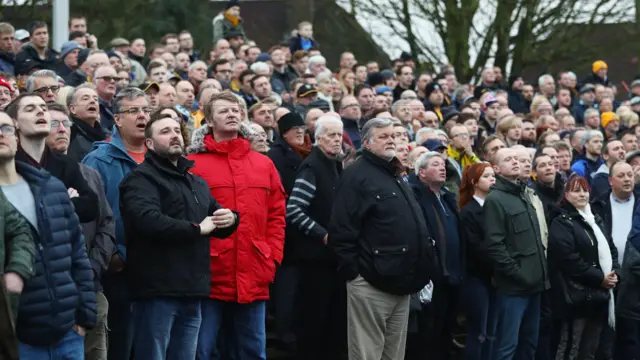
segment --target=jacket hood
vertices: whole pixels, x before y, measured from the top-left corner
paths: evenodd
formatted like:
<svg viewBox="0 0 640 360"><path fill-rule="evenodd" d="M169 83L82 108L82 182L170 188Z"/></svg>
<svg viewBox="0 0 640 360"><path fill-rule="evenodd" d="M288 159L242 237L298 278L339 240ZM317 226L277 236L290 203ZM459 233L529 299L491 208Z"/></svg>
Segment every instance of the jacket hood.
<svg viewBox="0 0 640 360"><path fill-rule="evenodd" d="M41 60L39 57L37 50L34 45L30 42L29 42L25 44L24 44L22 48L25 52L29 54L34 60L43 61L53 61L57 60L58 52L50 48L47 48L45 54L45 60Z"/></svg>
<svg viewBox="0 0 640 360"><path fill-rule="evenodd" d="M209 152L205 143L205 138L210 134L210 130L208 126L201 126L201 127L193 131L191 137L191 143L187 149L188 154L204 153ZM239 133L240 137L250 141L255 137L259 135L251 129L247 124L241 122Z"/></svg>

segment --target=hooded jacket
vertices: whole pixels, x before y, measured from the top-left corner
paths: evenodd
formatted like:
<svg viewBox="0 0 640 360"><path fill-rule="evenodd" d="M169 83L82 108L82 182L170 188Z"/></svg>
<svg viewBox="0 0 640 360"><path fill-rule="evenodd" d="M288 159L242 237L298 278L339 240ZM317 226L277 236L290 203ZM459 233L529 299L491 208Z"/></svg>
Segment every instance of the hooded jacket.
<svg viewBox="0 0 640 360"><path fill-rule="evenodd" d="M590 194L591 198L597 198L605 194L610 192L611 186L608 181L609 177L609 168L606 163L603 163L593 175L593 178L591 184L591 192Z"/></svg>
<svg viewBox="0 0 640 360"><path fill-rule="evenodd" d="M59 53L54 50L48 47L45 52L45 58L43 59L40 58L36 49L32 43L26 43L22 48L20 52L16 55L15 59L15 63L20 63L28 61L33 61L36 67L34 68L51 70L56 71L58 64L58 59Z"/></svg>
<svg viewBox="0 0 640 360"><path fill-rule="evenodd" d="M35 276L26 283L21 296L16 330L18 338L21 342L34 346L46 347L57 344L76 324L89 329L93 327L96 321L96 305L91 266L87 257L86 246L78 218L75 213L64 184L47 172L18 161L16 165L17 172L28 183L37 206L37 215L38 229L31 229L36 245Z"/></svg>
<svg viewBox="0 0 640 360"><path fill-rule="evenodd" d="M115 221L115 230L116 248L115 253L119 255L123 260L126 260L126 249L123 224L120 214L119 201L119 190L118 185L125 175L135 168L138 164L127 152L116 126L114 132L109 141L104 141L93 143L93 151L88 154L82 161L82 163L96 170L100 175L104 184L105 195L111 207Z"/></svg>
<svg viewBox="0 0 640 360"><path fill-rule="evenodd" d="M213 30L213 39L212 43L215 45L219 40L224 39L227 34L232 30L233 30L242 34L246 43L248 42L243 27L243 19L241 18L237 19L238 23L234 25L227 17L224 10L217 15L213 18L212 22Z"/></svg>
<svg viewBox="0 0 640 360"><path fill-rule="evenodd" d="M600 157L595 161L590 159L583 155L574 162L571 169L577 175L585 177L590 185L592 184L593 180L593 176L598 170L601 166L605 164L605 160Z"/></svg>
<svg viewBox="0 0 640 360"><path fill-rule="evenodd" d="M250 150L250 142L242 136L227 141L217 142L209 132L209 126L204 126L194 131L188 159L194 161L194 166L190 172L203 178L208 185L212 196L224 207L237 212L242 220L236 232L226 240L211 238L210 247L211 287L209 297L218 300L240 303L248 303L269 298L269 285L273 281L277 264L282 263L285 228L285 195L277 169L268 157Z"/></svg>

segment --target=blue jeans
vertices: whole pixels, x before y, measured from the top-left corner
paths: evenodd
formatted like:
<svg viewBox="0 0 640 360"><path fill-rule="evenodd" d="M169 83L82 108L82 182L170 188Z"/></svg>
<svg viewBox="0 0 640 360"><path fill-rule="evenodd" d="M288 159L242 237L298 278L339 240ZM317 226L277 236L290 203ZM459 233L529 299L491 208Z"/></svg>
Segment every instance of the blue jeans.
<svg viewBox="0 0 640 360"><path fill-rule="evenodd" d="M463 290L467 324L467 335L465 352L467 360L492 360L498 322L497 296L496 291L491 285L484 280L471 276L467 276L463 286Z"/></svg>
<svg viewBox="0 0 640 360"><path fill-rule="evenodd" d="M494 352L494 360L534 360L538 339L540 317L541 295L539 294L527 296L515 296L503 294L498 291L497 296L497 303L499 311L499 322L496 337L497 337Z"/></svg>
<svg viewBox="0 0 640 360"><path fill-rule="evenodd" d="M80 360L84 359L84 337L80 336L75 330L70 329L67 333L55 346L45 347L37 347L29 345L23 343L19 343L19 355L21 360Z"/></svg>
<svg viewBox="0 0 640 360"><path fill-rule="evenodd" d="M266 360L266 331L265 327L266 301L257 301L247 304L232 303L209 299L202 301L202 322L198 338L197 353L196 359L203 360L209 360L214 352L224 315L230 317L234 333L232 336L237 347L237 358L244 360Z"/></svg>
<svg viewBox="0 0 640 360"><path fill-rule="evenodd" d="M202 318L201 313L201 300L192 298L158 298L134 303L134 317L136 332L133 343L134 359L163 360L193 360L195 357L198 335Z"/></svg>

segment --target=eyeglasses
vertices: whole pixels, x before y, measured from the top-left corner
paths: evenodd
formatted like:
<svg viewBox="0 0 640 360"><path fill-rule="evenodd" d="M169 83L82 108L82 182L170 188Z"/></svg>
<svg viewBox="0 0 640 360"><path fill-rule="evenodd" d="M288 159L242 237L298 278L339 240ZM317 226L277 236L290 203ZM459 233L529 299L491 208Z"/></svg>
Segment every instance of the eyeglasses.
<svg viewBox="0 0 640 360"><path fill-rule="evenodd" d="M5 136L11 136L15 134L15 130L16 130L15 126L7 124L5 124L0 126L0 132Z"/></svg>
<svg viewBox="0 0 640 360"><path fill-rule="evenodd" d="M53 93L57 93L60 88L60 86L58 85L54 85L50 86L45 86L34 90L34 92L38 93L39 94L45 94L49 91L51 91Z"/></svg>
<svg viewBox="0 0 640 360"><path fill-rule="evenodd" d="M120 113L123 114L135 115L141 112L142 112L148 115L152 113L153 112L153 108L149 107L146 107L142 108L132 108L124 110L120 110Z"/></svg>
<svg viewBox="0 0 640 360"><path fill-rule="evenodd" d="M468 137L471 135L468 133L461 133L457 134L451 136L453 137Z"/></svg>
<svg viewBox="0 0 640 360"><path fill-rule="evenodd" d="M355 108L360 108L360 105L358 104L347 104L342 107L342 109L346 109L354 107Z"/></svg>
<svg viewBox="0 0 640 360"><path fill-rule="evenodd" d="M96 79L101 79L107 82L111 82L112 81L116 82L121 80L124 78L119 77L107 76L103 76Z"/></svg>
<svg viewBox="0 0 640 360"><path fill-rule="evenodd" d="M60 125L61 123L65 128L69 129L70 127L71 129L72 123L70 120L51 120L51 125L52 129L57 129Z"/></svg>

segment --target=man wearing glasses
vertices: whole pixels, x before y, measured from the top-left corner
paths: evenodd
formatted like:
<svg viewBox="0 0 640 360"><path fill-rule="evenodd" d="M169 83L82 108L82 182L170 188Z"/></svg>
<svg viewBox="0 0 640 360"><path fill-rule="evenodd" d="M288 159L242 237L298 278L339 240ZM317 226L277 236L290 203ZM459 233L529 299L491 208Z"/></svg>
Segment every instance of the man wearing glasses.
<svg viewBox="0 0 640 360"><path fill-rule="evenodd" d="M58 81L58 76L53 70L38 70L31 74L28 79L26 85L27 92L37 93L46 103L52 103L57 101L57 94L60 87Z"/></svg>
<svg viewBox="0 0 640 360"><path fill-rule="evenodd" d="M114 214L116 247L114 254L111 258L108 271L103 276L102 283L105 295L109 303L108 323L111 330L109 337L108 352L111 359L129 359L133 338L133 328L131 314L130 290L127 277L122 272L126 259L126 250L123 223L120 215L119 200L119 185L124 176L144 161L146 149L144 142L144 130L152 111L145 94L141 89L131 87L120 91L113 101L114 120L115 124L112 136L109 140L95 143L94 150L85 157L82 163L98 171L105 186L106 197ZM97 72L97 77L110 76Z"/></svg>
<svg viewBox="0 0 640 360"><path fill-rule="evenodd" d="M84 340L84 350L86 359L106 359L107 353L107 323L108 303L102 291L101 278L107 270L115 244L115 225L112 212L104 192L104 185L98 172L80 163L80 171L98 198L98 217L93 221L82 224L87 250L87 255L93 271L93 281L96 294L96 307L97 311L96 326L92 329L87 331ZM51 128L50 133L46 140L47 147L56 153L66 154L70 144L71 129L73 124L69 118L69 113L66 107L57 103L47 104L51 118ZM92 90L86 86L94 86L91 84L84 84L79 87L83 90ZM97 109L97 100L95 102Z"/></svg>
<svg viewBox="0 0 640 360"><path fill-rule="evenodd" d="M96 85L96 90L99 96L100 118L100 124L102 128L109 132L113 132L114 120L114 113L112 105L117 89L116 83L120 80L114 67L110 66L103 66L99 67L95 70L92 82Z"/></svg>
<svg viewBox="0 0 640 360"><path fill-rule="evenodd" d="M447 152L447 156L455 161L456 166L460 176L461 176L463 169L467 166L482 161L473 153L470 135L465 125L457 125L452 127L449 134L451 140Z"/></svg>

